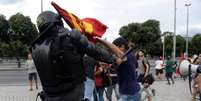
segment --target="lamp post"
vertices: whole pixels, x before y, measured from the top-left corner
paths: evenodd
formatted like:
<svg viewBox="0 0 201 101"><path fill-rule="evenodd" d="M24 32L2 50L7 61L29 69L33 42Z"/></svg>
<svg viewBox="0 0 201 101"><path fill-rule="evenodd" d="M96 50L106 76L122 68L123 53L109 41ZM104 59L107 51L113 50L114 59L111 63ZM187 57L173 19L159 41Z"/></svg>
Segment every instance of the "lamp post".
<svg viewBox="0 0 201 101"><path fill-rule="evenodd" d="M162 55L164 61L165 59L165 36L163 36L163 57Z"/></svg>
<svg viewBox="0 0 201 101"><path fill-rule="evenodd" d="M188 58L188 40L189 40L188 36L188 32L189 18L189 7L192 5L190 4L185 4L185 5L187 8L187 21L186 34L186 58Z"/></svg>
<svg viewBox="0 0 201 101"><path fill-rule="evenodd" d="M174 0L174 29L173 42L173 61L177 60L175 59L176 53L176 0Z"/></svg>
<svg viewBox="0 0 201 101"><path fill-rule="evenodd" d="M43 0L41 0L41 14L43 11Z"/></svg>

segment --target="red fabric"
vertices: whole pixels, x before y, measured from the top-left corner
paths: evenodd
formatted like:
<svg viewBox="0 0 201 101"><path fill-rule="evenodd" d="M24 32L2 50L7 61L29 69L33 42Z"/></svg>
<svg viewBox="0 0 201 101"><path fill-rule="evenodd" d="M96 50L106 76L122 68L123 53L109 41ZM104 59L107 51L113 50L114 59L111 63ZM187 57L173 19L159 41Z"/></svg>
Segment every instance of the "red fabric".
<svg viewBox="0 0 201 101"><path fill-rule="evenodd" d="M93 30L92 35L100 37L102 37L102 35L106 32L107 26L102 23L96 19L92 18L85 18L81 20L91 24L93 26Z"/></svg>
<svg viewBox="0 0 201 101"><path fill-rule="evenodd" d="M98 37L102 37L105 32L106 32L107 26L102 23L96 19L92 18L85 18L81 20L75 15L71 13L68 12L56 4L57 3L52 2L51 4L52 4L55 9L56 9L59 14L72 29L76 28L77 29L81 32L86 35L88 39L92 42L95 42L95 39L93 37L97 36ZM83 23L84 25L83 21L87 22L87 23L92 25L92 29L93 28L91 33L85 32L85 27L83 27Z"/></svg>
<svg viewBox="0 0 201 101"><path fill-rule="evenodd" d="M179 75L181 75L179 68L176 69L176 74Z"/></svg>

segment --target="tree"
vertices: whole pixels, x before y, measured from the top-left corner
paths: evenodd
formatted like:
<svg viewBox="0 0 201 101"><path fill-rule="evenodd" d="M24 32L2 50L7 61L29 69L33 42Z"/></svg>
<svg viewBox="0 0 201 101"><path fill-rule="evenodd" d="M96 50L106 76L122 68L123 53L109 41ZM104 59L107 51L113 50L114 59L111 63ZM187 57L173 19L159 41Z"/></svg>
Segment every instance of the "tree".
<svg viewBox="0 0 201 101"><path fill-rule="evenodd" d="M192 44L193 51L191 51L195 54L199 54L197 53L201 52L201 34L197 34L195 35L194 35L191 42Z"/></svg>
<svg viewBox="0 0 201 101"><path fill-rule="evenodd" d="M166 53L165 54L169 56L171 56L173 49L173 33L171 32L164 32L164 34L163 34L165 37L165 51ZM184 38L180 35L177 35L176 38L176 55L180 55L181 52L182 54L185 50L185 42L186 42Z"/></svg>
<svg viewBox="0 0 201 101"><path fill-rule="evenodd" d="M10 38L9 31L9 23L6 19L4 15L0 15L0 41L3 42L9 42Z"/></svg>
<svg viewBox="0 0 201 101"><path fill-rule="evenodd" d="M150 54L155 55L156 53L154 52L158 51L160 52L156 54L162 53L162 48L161 48L156 46L160 46L162 47L161 36L160 26L160 22L156 20L148 20L143 23L131 23L126 26L124 26L120 29L119 34L124 37L128 39L130 41L134 43L137 49L143 49Z"/></svg>
<svg viewBox="0 0 201 101"><path fill-rule="evenodd" d="M27 54L29 50L28 51L29 47L27 45L22 43L21 41L17 40L15 41L10 42L9 46L10 44L10 50L12 51L12 55L11 53L12 57L14 57L26 56L26 54Z"/></svg>
<svg viewBox="0 0 201 101"><path fill-rule="evenodd" d="M22 44L30 45L33 40L37 37L38 33L36 28L34 24L32 23L30 18L20 13L17 13L17 14L10 17L9 22L11 27L14 32L14 37L13 35L12 40L19 40L23 43Z"/></svg>

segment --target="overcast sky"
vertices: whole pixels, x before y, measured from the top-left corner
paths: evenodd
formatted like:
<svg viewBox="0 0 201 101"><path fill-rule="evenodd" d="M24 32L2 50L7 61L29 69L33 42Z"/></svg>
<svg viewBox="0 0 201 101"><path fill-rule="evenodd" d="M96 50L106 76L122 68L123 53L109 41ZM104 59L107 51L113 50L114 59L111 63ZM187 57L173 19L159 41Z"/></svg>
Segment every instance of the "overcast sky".
<svg viewBox="0 0 201 101"><path fill-rule="evenodd" d="M90 17L96 18L102 22L109 27L105 35L107 39L112 40L118 36L118 32L121 27L129 23L134 22L143 22L149 19L155 19L160 21L161 32L168 31L173 31L174 11L174 0L43 0L44 4L43 10L50 10L56 12L49 2L53 1L65 9L81 18ZM201 0L177 0L177 34L186 35L186 10L185 3L192 3L192 6L190 8L189 29L189 33L192 35L199 32L201 33ZM6 16L7 20L12 15L16 14L18 12L22 12L25 16L29 16L35 24L36 23L36 19L38 15L41 11L40 4L40 0L0 0L0 13Z"/></svg>

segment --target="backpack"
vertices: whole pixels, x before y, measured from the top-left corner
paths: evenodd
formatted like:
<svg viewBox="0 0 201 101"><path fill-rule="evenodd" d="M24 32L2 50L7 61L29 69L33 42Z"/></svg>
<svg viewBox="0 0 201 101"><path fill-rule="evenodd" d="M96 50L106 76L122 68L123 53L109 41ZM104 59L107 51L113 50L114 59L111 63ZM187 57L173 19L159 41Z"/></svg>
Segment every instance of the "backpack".
<svg viewBox="0 0 201 101"><path fill-rule="evenodd" d="M32 53L33 59L36 66L37 71L41 80L41 83L45 92L49 94L59 94L64 93L72 89L80 82L84 81L84 72L82 72L82 65L81 58L82 54L77 54L74 47L70 47L70 45L74 45L69 42L72 40L66 40L66 34L64 31L63 35L64 34L63 36L58 36L48 37L41 40L39 40L33 44ZM66 43L68 43L67 49L65 46L65 52L63 47L61 47L62 43L61 42L64 38ZM71 59L71 61L66 63L66 59ZM77 68L72 68L75 64ZM73 64L73 66L70 65Z"/></svg>

